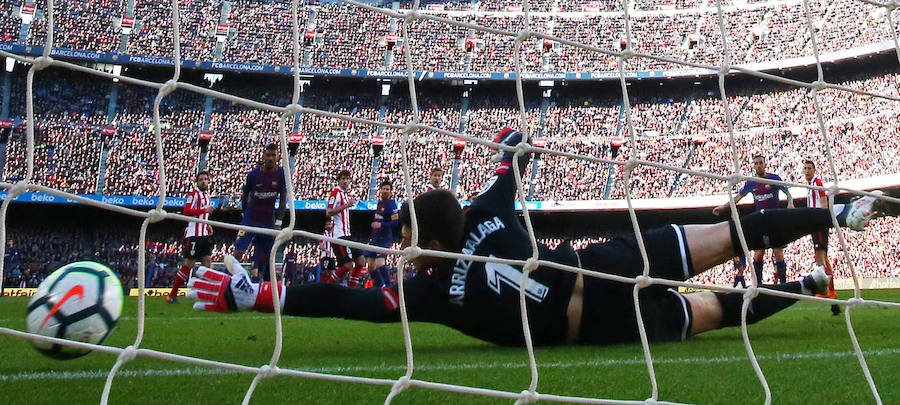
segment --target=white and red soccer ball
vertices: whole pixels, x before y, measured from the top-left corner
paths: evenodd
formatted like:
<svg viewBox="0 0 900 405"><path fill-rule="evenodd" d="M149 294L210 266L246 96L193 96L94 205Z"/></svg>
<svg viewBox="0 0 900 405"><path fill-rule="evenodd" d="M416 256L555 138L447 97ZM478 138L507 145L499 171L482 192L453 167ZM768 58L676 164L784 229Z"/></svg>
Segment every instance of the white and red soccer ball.
<svg viewBox="0 0 900 405"><path fill-rule="evenodd" d="M40 285L28 305L26 321L28 332L45 336L87 343L99 344L107 337L114 327L122 311L123 299L123 289L117 276L106 266L95 262L83 261L69 264L58 269L48 276ZM32 340L36 349L51 357L63 359L79 357L89 353L90 349L78 348L57 343Z"/></svg>

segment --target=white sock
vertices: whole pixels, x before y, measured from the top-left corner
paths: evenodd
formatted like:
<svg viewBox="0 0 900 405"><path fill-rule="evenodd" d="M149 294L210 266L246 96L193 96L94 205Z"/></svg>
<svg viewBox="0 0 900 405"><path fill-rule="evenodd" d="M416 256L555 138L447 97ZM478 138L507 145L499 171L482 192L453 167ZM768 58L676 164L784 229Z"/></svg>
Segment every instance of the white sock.
<svg viewBox="0 0 900 405"><path fill-rule="evenodd" d="M806 287L802 279L800 283L801 289L801 294L810 296L814 295L814 293Z"/></svg>
<svg viewBox="0 0 900 405"><path fill-rule="evenodd" d="M834 212L835 216L838 216L842 214L846 205L844 204L834 204L832 211Z"/></svg>

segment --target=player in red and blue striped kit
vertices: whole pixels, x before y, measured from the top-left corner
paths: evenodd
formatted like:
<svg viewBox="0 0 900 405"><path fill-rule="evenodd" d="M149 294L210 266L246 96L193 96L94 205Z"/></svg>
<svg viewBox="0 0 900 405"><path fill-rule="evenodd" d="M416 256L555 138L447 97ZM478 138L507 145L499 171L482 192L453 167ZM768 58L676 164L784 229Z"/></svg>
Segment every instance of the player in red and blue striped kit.
<svg viewBox="0 0 900 405"><path fill-rule="evenodd" d="M787 208L794 208L793 199L788 189L783 186L764 183L752 180L747 180L734 199L735 204L747 194L752 193L754 200L754 213L779 208L779 190L787 196ZM776 282L786 283L786 265L783 252L785 245L771 248L775 259L776 271ZM763 155L757 154L753 157L753 165L756 176L760 178L781 181L780 176L766 171L766 161ZM753 265L758 283L762 284L763 260L766 250L754 250L753 255ZM715 215L725 212L730 208L727 203L713 209Z"/></svg>
<svg viewBox="0 0 900 405"><path fill-rule="evenodd" d="M247 176L242 192L241 201L243 209L243 217L240 224L250 226L280 230L284 213L287 196L284 169L276 163L279 159L278 146L273 143L266 146L261 164L253 168ZM269 255L275 239L268 235L250 233L240 230L234 245L234 255L239 261L252 242L255 248L254 260L263 280L269 280ZM275 204L276 199L280 202L276 213Z"/></svg>
<svg viewBox="0 0 900 405"><path fill-rule="evenodd" d="M379 186L379 200L373 221L371 225L372 229L369 244L376 246L388 248L393 244L394 238L393 230L399 226L399 211L396 203L393 199L393 184L388 180L383 180ZM390 268L385 264L386 254L367 251L362 254L367 258L368 271L376 286L391 286Z"/></svg>

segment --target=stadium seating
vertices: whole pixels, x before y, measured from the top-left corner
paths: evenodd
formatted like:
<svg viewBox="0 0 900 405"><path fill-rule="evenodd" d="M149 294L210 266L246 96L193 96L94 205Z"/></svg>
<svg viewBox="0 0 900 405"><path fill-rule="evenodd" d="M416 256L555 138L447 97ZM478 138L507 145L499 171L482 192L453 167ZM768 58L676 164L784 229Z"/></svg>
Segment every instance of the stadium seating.
<svg viewBox="0 0 900 405"><path fill-rule="evenodd" d="M95 193L100 127L106 125L108 107L95 95L109 92L109 82L87 77L59 80L61 72L49 71L36 76L35 109L39 121L36 181L81 193ZM632 124L638 136L638 145L624 145L615 159L626 160L635 150L642 159L725 175L732 174L731 152L718 97L705 95L672 102L666 95L638 93L632 95ZM810 94L801 88L755 94L752 88L732 87L729 100L741 157L760 151L768 156L770 170L791 181L801 181L796 163L807 156L825 164ZM837 167L843 178L861 178L895 172L898 123L896 107L888 101L829 90L818 94ZM306 135L299 149L295 177L298 199L322 200L333 185L333 175L339 168L349 168L356 174L351 193L365 199L372 156L368 143L376 129L332 118L303 114L296 130ZM151 123L151 109L155 91L121 84L117 109L112 121L118 132L105 140L109 155L104 194L155 195L158 173ZM223 102L215 102L209 126L214 135L207 166L215 175L211 186L213 194L238 194L245 169L256 162L265 143L272 142L279 132L277 115ZM613 96L588 97L559 95L549 105L542 130L551 149L610 158L609 139L614 136L628 137L626 124L620 121L620 101ZM203 97L187 92L177 92L162 100L164 143L170 194L186 194L198 156L195 140L203 124ZM586 200L602 198L609 178L608 166L544 155L535 178L534 200ZM642 198L680 197L721 193L724 184L643 166L634 173L633 195ZM488 139L498 127L518 127L519 113L511 99L474 91L467 112L468 134ZM431 135L415 139L416 147L409 149L413 192L421 192L431 167L442 166L449 175L453 157L449 138ZM378 96L360 94L349 97L325 91L305 94L306 106L374 120L378 118ZM460 98L451 95L422 95L419 101L423 124L457 131L461 113ZM489 154L482 146L471 145L463 151L460 164L460 194L463 199L477 192L490 169ZM403 199L399 132L389 129L378 176L390 178L398 185L398 196ZM218 84L219 90L282 106L289 102L289 86L265 88L235 84ZM24 174L23 132L13 132L4 175L10 181ZM848 87L889 94L900 82L896 73L843 82ZM408 98L393 96L387 100L385 121L403 123L411 119ZM620 169L614 167L609 197L622 199L623 191ZM542 114L538 104L529 104L526 109L531 129L537 129ZM14 100L24 96L24 85L16 79L13 83ZM23 115L24 105L11 104L12 116ZM698 135L705 135L704 143L693 142Z"/></svg>
<svg viewBox="0 0 900 405"><path fill-rule="evenodd" d="M290 66L292 50L290 1L239 0L230 2L230 13L222 19L223 1L204 2L188 1L180 3L181 57L192 60L216 60L216 25L223 21L229 30L223 43L221 60ZM300 7L300 30L316 32L316 40L303 44L301 55L309 51L309 65L322 67L406 69L402 43L393 49L394 57L386 60L391 22L384 15L346 5L308 3ZM648 0L636 2L630 25L635 51L708 64L722 63L721 39L714 6L692 0L667 1ZM801 1L740 2L753 4L752 8L724 10L731 63L765 62L813 55ZM602 12L620 12L620 1L564 0L556 2L533 2L529 28L613 51L619 51L624 34L624 20L619 16L584 13L586 7ZM810 2L811 17L815 23L817 43L822 53L890 41L890 29L883 20L883 11L848 0ZM117 22L123 14L123 5L105 0L88 2L57 2L56 47L112 53L119 49L120 33ZM416 69L453 71L465 69L467 29L418 20L409 26L413 63ZM128 40L125 53L161 57L173 57L170 2L163 0L136 1L136 27ZM540 39L531 39L522 45L526 71L580 71L615 70L616 60L611 57L557 44L545 53ZM446 11L457 12L451 17L499 29L518 30L525 26L522 14L496 12L522 3L515 0L482 1L474 11L468 2L448 2L444 11L424 10L444 16ZM480 44L471 49L471 71L512 71L512 38L477 32L472 39ZM22 0L4 0L0 18L0 40L5 43L17 43L21 21L12 14ZM45 16L39 13L29 29L26 44L43 45L45 38ZM628 61L627 69L638 70L679 68L666 62L637 58Z"/></svg>
<svg viewBox="0 0 900 405"><path fill-rule="evenodd" d="M35 82L36 143L35 182L74 193L96 193L101 147L108 152L104 194L151 195L157 193L159 173L150 113L156 91L51 69L38 73ZM824 164L824 143L829 144L842 180L896 172L899 125L897 103L831 90L819 91L820 108L827 123L827 141L818 132L814 106L806 89L741 85L727 89L744 172L749 173L748 154L762 151L769 158L769 169L790 181L801 181L797 163L807 157ZM633 157L725 175L732 174L731 150L718 93L636 92L630 94L632 123L638 144L624 144L613 158L609 138L629 136L618 94L584 96L555 91L543 118L539 99L528 98L526 112L529 128L542 131L550 149L623 161ZM391 45L384 39L392 31L390 18L351 6L309 3L300 9L300 26L316 34L301 50L313 67L406 69L403 50L410 49L414 70L514 71L512 37L474 33L475 46L467 48L467 29L422 20L409 25L410 44ZM181 1L181 56L193 60L219 60L284 65L292 64L290 1L231 0L227 39L217 42L215 25L220 23L223 1ZM304 134L293 175L299 200L323 200L333 185L335 171L348 167L354 174L350 194L364 199L373 156L368 144L375 128L326 117L301 115L294 131ZM635 51L709 64L722 63L721 39L714 8L695 0L640 0L630 23ZM724 1L722 5L749 4L753 7L724 12L731 63L765 62L812 55L801 1ZM264 146L279 134L278 115L216 100L209 116L209 129L214 135L207 164L213 174L212 194L238 194L247 169L257 161ZM620 50L625 25L621 15L599 15L592 12L619 12L621 1L559 0L532 4L531 28L609 50ZM203 96L179 90L162 100L163 142L169 194L187 194L198 159L196 140L206 116ZM535 200L556 201L624 198L621 168L547 155L541 157L532 186ZM880 43L892 37L877 9L847 0L810 2L818 47L824 52ZM56 47L116 53L122 40L118 26L123 5L107 0L56 3ZM407 96L398 91L383 100L372 90L349 96L318 88L305 92L303 105L368 119L404 123L412 119ZM137 0L135 9L136 27L127 42L126 53L172 58L171 12L168 0ZM617 69L616 58L556 44L546 48L540 39L523 42L522 59L525 71L601 71ZM32 265L7 280L7 285L34 284L61 259L54 251L83 254L91 238L72 229L70 241L41 241L36 231L18 230L17 242ZM896 276L897 223L886 219L865 233L850 235L851 258L867 263L865 277ZM632 195L641 199L721 194L725 184L641 166L633 174ZM513 97L502 97L477 87L472 90L465 120L467 134L487 139L501 126L519 127L519 111ZM422 192L430 169L441 166L449 174L454 158L450 139L429 134L412 140L408 153L413 195ZM453 18L511 31L524 28L523 15L509 12L521 3L514 0L490 0L473 5L467 1L443 3L444 11L460 11ZM420 122L453 131L459 129L463 109L459 93L419 90ZM459 198L475 196L491 169L490 154L484 147L468 145L460 156ZM227 79L213 87L218 90L279 106L290 103L290 85L284 79L264 87ZM399 131L388 129L377 177L394 179L398 199L405 199ZM97 248L97 254L125 276L134 269L135 236L122 234L117 245ZM179 246L170 236L155 235L154 261L165 264L152 285L168 285L177 267ZM876 93L897 93L900 74L880 74L842 79L844 86ZM21 179L25 172L24 135L16 130L10 140L3 174L5 182ZM13 13L22 0L0 0L0 43L18 43L22 21ZM19 68L11 81L10 116L24 118L25 79ZM790 246L787 253L795 275L809 259L808 240ZM46 38L46 17L38 13L24 44L41 46ZM668 69L680 66L637 57L626 62L627 70ZM315 244L301 243L294 246L304 267L315 264ZM883 250L863 256L853 238L877 238ZM730 281L730 266L705 274L702 282L722 284ZM214 258L220 260L231 240L226 236L217 241ZM110 114L107 98L114 85L118 90L117 104ZM116 134L101 137L101 126L116 126ZM838 277L848 277L847 269L837 264ZM386 116L378 118L382 101Z"/></svg>

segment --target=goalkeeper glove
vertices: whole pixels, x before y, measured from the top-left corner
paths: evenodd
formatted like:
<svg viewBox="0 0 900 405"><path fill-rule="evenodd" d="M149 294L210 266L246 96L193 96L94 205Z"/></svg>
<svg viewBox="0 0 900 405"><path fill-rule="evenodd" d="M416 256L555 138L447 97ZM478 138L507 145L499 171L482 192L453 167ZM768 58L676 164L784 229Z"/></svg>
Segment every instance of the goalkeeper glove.
<svg viewBox="0 0 900 405"><path fill-rule="evenodd" d="M506 127L496 133L492 142L514 147L521 143L524 135L519 131L514 130L510 128ZM498 150L492 159L493 162L511 162L515 153L514 151ZM531 144L531 138L528 139L528 144Z"/></svg>
<svg viewBox="0 0 900 405"><path fill-rule="evenodd" d="M237 262L231 261L229 268L233 273L231 275L201 266L188 283L189 291L186 296L197 300L193 308L199 311L232 312L236 311L253 310L264 312L273 312L272 291L270 282L258 283L253 283L248 274ZM284 291L281 283L276 283L280 292ZM285 296L281 295L281 303L283 304Z"/></svg>

